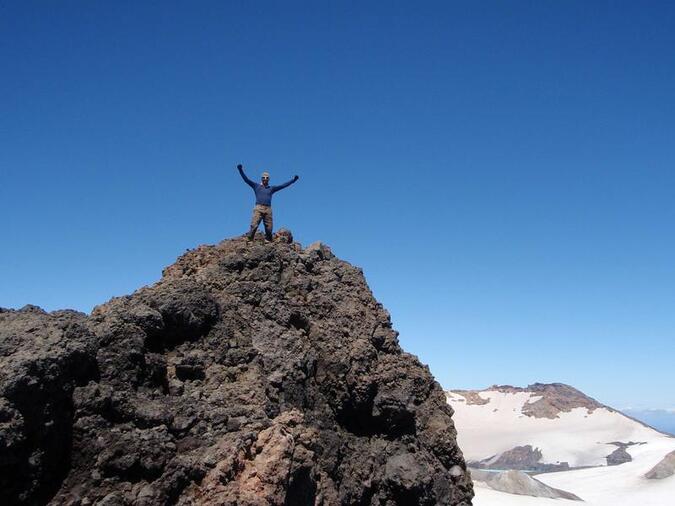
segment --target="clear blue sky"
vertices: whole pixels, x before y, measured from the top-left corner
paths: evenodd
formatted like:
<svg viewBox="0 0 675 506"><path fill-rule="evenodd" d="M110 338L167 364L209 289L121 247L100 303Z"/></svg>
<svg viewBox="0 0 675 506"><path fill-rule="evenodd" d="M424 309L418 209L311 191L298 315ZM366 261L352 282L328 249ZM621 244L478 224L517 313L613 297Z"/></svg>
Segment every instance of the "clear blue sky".
<svg viewBox="0 0 675 506"><path fill-rule="evenodd" d="M256 178L266 168L276 184L297 173L302 180L275 197L275 225L289 227L303 244L323 239L341 257L363 268L377 298L390 310L404 348L420 356L446 388L480 388L495 383L566 382L615 407L675 408L675 5L671 2L506 1L482 2L253 2L0 1L0 306L19 307L30 302L50 310L67 307L88 311L95 305L157 280L162 269L188 248L245 232L253 198L233 167L242 161Z"/></svg>

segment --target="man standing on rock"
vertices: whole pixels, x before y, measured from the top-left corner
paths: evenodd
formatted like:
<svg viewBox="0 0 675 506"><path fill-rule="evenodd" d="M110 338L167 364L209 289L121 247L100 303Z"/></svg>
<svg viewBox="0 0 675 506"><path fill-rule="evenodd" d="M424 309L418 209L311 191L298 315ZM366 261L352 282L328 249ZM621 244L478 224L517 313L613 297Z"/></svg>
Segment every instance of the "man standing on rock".
<svg viewBox="0 0 675 506"><path fill-rule="evenodd" d="M265 230L265 236L268 241L272 241L273 218L271 205L272 195L276 192L289 186L298 180L299 176L295 175L292 179L282 185L274 186L269 186L269 172L263 172L261 178L261 183L258 184L251 180L245 175L242 164L238 164L237 168L244 181L254 190L256 198L256 204L254 208L249 230L248 235L248 241L253 240L257 229L261 221L263 221Z"/></svg>

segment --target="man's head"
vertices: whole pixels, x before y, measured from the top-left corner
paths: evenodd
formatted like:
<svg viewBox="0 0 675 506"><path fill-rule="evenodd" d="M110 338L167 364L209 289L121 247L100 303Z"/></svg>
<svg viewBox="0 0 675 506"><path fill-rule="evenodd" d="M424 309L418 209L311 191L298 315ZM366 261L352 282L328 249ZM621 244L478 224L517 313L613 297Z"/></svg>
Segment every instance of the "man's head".
<svg viewBox="0 0 675 506"><path fill-rule="evenodd" d="M269 182L270 177L268 172L263 172L261 176L261 180L263 184L263 185L267 185Z"/></svg>

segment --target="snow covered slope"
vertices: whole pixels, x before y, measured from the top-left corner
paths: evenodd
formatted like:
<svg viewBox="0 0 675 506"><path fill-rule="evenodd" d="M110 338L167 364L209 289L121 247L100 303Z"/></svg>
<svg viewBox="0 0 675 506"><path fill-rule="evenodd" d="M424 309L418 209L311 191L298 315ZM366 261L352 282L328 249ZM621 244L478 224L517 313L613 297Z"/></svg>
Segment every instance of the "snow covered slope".
<svg viewBox="0 0 675 506"><path fill-rule="evenodd" d="M571 467L607 465L607 457L623 447L630 456L638 446L665 439L675 440L588 397L566 385L555 384L547 385L536 384L524 389L507 386L497 386L481 391L446 391L448 403L455 409L454 421L458 428L459 442L467 461L482 461L486 467L499 460L499 455L516 447L529 445L542 453L537 462L545 464L567 464ZM513 466L503 465L507 469Z"/></svg>
<svg viewBox="0 0 675 506"><path fill-rule="evenodd" d="M675 505L675 475L658 480L648 479L644 475L675 449L675 439L597 402L569 386L558 384L536 384L525 388L497 386L480 391L450 391L446 393L449 404L455 409L454 419L458 432L458 440L466 459L486 468L497 467L509 468L509 462L519 469L550 465L559 467L564 463L575 469L539 474L535 477L546 485L575 494L592 506L613 506L623 504L666 506ZM580 504L562 499L552 499L509 494L488 488L477 480L474 504L478 506L506 505L523 506L529 505Z"/></svg>
<svg viewBox="0 0 675 506"><path fill-rule="evenodd" d="M583 499L588 505L597 506L637 505L644 506L675 506L675 477L671 476L660 480L646 479L645 474L663 459L665 455L675 449L675 438L659 438L651 441L647 444L630 448L633 460L617 466L607 466L562 472L539 474L536 478L550 486L571 492ZM482 502L473 502L476 506L493 504Z"/></svg>

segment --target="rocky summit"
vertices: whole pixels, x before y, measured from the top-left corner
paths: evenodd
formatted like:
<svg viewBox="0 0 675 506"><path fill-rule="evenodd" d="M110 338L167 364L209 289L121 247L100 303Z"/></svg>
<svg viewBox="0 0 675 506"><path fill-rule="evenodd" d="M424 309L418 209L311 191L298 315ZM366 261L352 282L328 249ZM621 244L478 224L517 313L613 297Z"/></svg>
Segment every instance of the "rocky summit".
<svg viewBox="0 0 675 506"><path fill-rule="evenodd" d="M373 297L361 270L335 257L327 246L317 243L303 249L286 230L277 234L273 243L235 238L190 250L164 271L160 282L96 307L90 315L71 311L46 312L32 305L19 310L0 309L0 487L4 504L105 505L432 505L470 505L474 490L456 439L451 408L426 366L400 348L389 314Z"/></svg>

